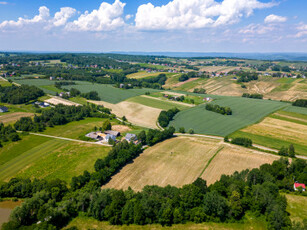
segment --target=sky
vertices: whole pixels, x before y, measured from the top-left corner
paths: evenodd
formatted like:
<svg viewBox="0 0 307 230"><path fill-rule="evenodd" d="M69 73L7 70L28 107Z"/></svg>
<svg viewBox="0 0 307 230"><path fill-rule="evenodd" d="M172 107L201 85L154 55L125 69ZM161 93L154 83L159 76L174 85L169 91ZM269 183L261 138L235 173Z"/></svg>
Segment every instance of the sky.
<svg viewBox="0 0 307 230"><path fill-rule="evenodd" d="M138 52L223 52L246 53L289 52L307 52L307 0L301 0L56 0L0 0L0 51L31 51L54 52L109 52L113 51Z"/></svg>

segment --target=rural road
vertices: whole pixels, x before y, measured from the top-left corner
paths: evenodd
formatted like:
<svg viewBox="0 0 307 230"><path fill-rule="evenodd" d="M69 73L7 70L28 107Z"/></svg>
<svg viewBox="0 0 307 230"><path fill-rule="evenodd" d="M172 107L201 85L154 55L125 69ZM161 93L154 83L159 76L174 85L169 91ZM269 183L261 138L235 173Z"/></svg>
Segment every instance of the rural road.
<svg viewBox="0 0 307 230"><path fill-rule="evenodd" d="M176 133L173 135L177 136L181 136L202 137L214 139L220 140L224 140L224 138L223 137L215 136L206 135L198 134L186 134ZM255 144L253 144L253 147L255 147L261 150L270 151L277 153L278 153L278 150L270 148ZM296 154L296 158L307 160L307 156L297 155ZM276 154L272 154L270 155L274 155Z"/></svg>
<svg viewBox="0 0 307 230"><path fill-rule="evenodd" d="M112 147L112 145L96 142L91 142L79 140L73 139L62 137L48 135L37 133L30 133L28 134L33 135L47 137L57 139L65 140L69 141L80 142L78 143L92 144L105 146Z"/></svg>

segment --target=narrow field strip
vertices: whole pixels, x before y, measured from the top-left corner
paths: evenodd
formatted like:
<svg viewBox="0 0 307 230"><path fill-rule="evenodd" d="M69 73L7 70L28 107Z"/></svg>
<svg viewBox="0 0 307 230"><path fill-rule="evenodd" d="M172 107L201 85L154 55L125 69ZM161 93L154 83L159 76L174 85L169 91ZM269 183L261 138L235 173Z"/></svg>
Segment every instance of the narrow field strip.
<svg viewBox="0 0 307 230"><path fill-rule="evenodd" d="M200 174L199 177L201 177L205 171L209 166L212 161L221 150L223 150L224 146L219 149L217 151L207 163L206 165Z"/></svg>

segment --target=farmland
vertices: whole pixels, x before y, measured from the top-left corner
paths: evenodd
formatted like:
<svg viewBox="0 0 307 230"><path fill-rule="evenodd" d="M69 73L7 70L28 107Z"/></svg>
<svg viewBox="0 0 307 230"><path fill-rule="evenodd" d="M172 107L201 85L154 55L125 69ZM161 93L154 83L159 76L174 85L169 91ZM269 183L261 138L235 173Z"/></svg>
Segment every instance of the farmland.
<svg viewBox="0 0 307 230"><path fill-rule="evenodd" d="M149 73L145 71L141 71L139 72L127 75L127 78L140 79L150 77L158 76L160 74L169 74L166 72L159 72L153 73L149 72Z"/></svg>
<svg viewBox="0 0 307 230"><path fill-rule="evenodd" d="M230 135L233 137L239 136L243 136L251 138L254 142L254 143L273 148L279 149L283 146L288 146L293 143L295 148L298 154L307 155L307 141L306 137L307 129L307 116L290 112L280 111L268 117L259 123L245 128Z"/></svg>
<svg viewBox="0 0 307 230"><path fill-rule="evenodd" d="M295 195L285 194L286 197L288 202L287 210L290 214L290 218L292 221L301 222L305 219L306 219L307 214L307 210L304 208L301 207L306 207L307 203L307 197Z"/></svg>
<svg viewBox="0 0 307 230"><path fill-rule="evenodd" d="M197 106L188 110L181 111L175 116L173 121L169 124L174 126L177 130L181 127L184 127L186 131L192 128L197 133L221 136L225 136L238 130L248 125L250 125L260 120L271 113L289 105L285 103L271 101L267 100L259 100L243 98L231 97L220 97L212 103L222 106L227 106L231 108L234 113L230 116L226 116L209 111L206 110L204 105Z"/></svg>
<svg viewBox="0 0 307 230"><path fill-rule="evenodd" d="M225 144L219 140L195 137L177 137L158 144L153 147L148 149L132 163L123 168L117 175L115 175L107 185L102 188L109 188L126 189L130 186L134 190L140 190L146 185L154 185L165 186L169 184L178 187L191 183L200 176L207 180L208 184L211 184L220 178L223 173L229 175L238 170L255 168L265 163L270 163L279 158L278 156L264 154L255 150L251 150L236 146L232 146Z"/></svg>
<svg viewBox="0 0 307 230"><path fill-rule="evenodd" d="M52 139L45 137L30 135L23 137L23 140L5 145L0 151L0 171L2 172L0 176L0 181L7 181L11 178L17 176L28 178L59 178L69 182L72 176L76 176L85 170L92 171L95 160L99 157L103 157L107 153L109 148L103 146L83 144L79 143L56 139Z"/></svg>
<svg viewBox="0 0 307 230"><path fill-rule="evenodd" d="M176 103L170 102L172 101L167 101L159 100L155 98L146 97L142 96L137 96L139 97L134 97L127 100L127 101L132 102L138 103L144 105L151 107L160 109L164 110L168 110L175 107L181 110L183 110L189 108L189 106L187 105Z"/></svg>
<svg viewBox="0 0 307 230"><path fill-rule="evenodd" d="M71 88L75 88L79 90L83 93L86 93L92 91L97 91L101 100L110 103L115 104L125 100L129 98L145 94L145 92L156 92L159 90L149 89L144 89L146 88L140 89L128 89L128 90L116 88L110 85L96 84L88 83L88 84L68 86L64 87L65 88L69 89Z"/></svg>
<svg viewBox="0 0 307 230"><path fill-rule="evenodd" d="M33 113L19 112L14 112L16 113L11 113L5 114L0 116L0 123L6 124L10 124L15 122L21 118L22 117L33 117L34 115Z"/></svg>
<svg viewBox="0 0 307 230"><path fill-rule="evenodd" d="M144 127L153 128L157 128L156 123L156 122L161 111L161 109L156 108L148 106L133 102L134 101L124 101L117 104L113 104L101 101L88 101L90 102L98 105L102 105L106 107L111 109L113 113L117 116L122 118L124 115L127 119L129 123L130 122L133 124L138 125Z"/></svg>

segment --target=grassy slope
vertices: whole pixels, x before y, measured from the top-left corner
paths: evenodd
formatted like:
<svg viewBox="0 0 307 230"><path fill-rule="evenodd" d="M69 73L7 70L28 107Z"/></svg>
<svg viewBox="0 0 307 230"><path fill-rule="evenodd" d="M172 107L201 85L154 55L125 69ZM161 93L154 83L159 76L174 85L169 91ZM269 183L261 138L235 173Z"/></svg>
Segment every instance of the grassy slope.
<svg viewBox="0 0 307 230"><path fill-rule="evenodd" d="M307 209L305 208L307 204L307 197L295 195L286 194L286 196L288 203L287 210L290 214L291 221L302 222L304 218L305 220L307 217Z"/></svg>
<svg viewBox="0 0 307 230"><path fill-rule="evenodd" d="M264 117L277 110L287 105L287 104L279 102L264 100L249 99L245 98L233 97L219 97L221 98L213 102L221 106L227 106L231 108L233 112L233 115L229 116L222 115L214 112L208 111L205 109L205 105L201 105L188 110L182 111L176 115L174 119L170 124L174 126L178 129L179 127L183 127L188 131L191 127L197 133L221 136L225 136L238 130L246 126L254 123L260 120Z"/></svg>
<svg viewBox="0 0 307 230"><path fill-rule="evenodd" d="M189 108L188 106L183 105L165 101L153 99L138 96L138 97L129 98L127 101L132 102L138 103L144 105L155 108L166 110L177 107L178 109L183 110Z"/></svg>

